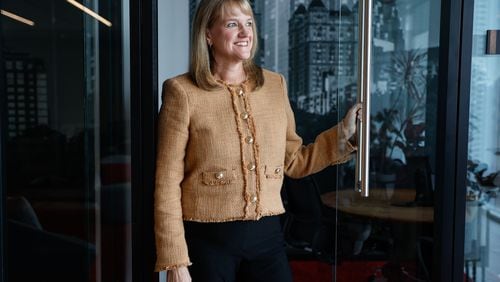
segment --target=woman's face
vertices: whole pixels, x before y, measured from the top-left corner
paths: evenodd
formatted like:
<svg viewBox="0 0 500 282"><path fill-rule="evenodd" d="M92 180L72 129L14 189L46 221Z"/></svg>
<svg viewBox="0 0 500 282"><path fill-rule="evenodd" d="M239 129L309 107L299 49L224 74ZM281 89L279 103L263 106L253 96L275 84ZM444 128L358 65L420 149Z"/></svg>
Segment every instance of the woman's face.
<svg viewBox="0 0 500 282"><path fill-rule="evenodd" d="M240 63L250 58L253 41L253 20L251 16L243 13L239 7L232 6L228 9L224 16L215 23L211 28L207 30L207 38L212 45L212 53L217 64L229 64Z"/></svg>

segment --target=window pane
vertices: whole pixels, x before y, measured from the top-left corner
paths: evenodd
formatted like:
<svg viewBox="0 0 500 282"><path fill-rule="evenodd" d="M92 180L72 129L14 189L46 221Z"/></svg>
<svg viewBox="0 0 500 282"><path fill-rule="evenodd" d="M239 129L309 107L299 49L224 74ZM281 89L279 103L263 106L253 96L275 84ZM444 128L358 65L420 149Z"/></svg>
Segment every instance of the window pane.
<svg viewBox="0 0 500 282"><path fill-rule="evenodd" d="M497 281L500 277L500 243L495 239L500 238L500 199L499 195L500 179L500 100L499 96L500 82L500 55L486 55L487 37L487 30L500 30L500 2L495 0L474 0L473 36L471 71L469 120L469 130L467 176L464 259L465 271L467 276L473 281Z"/></svg>
<svg viewBox="0 0 500 282"><path fill-rule="evenodd" d="M9 121L7 131L6 157L3 161L6 165L8 236L8 281L131 281L130 138L129 88L128 17L128 1L58 1L6 0L1 2L2 54L6 85L3 91L8 93L8 112L4 113ZM95 12L111 23L101 22L81 10L83 6Z"/></svg>

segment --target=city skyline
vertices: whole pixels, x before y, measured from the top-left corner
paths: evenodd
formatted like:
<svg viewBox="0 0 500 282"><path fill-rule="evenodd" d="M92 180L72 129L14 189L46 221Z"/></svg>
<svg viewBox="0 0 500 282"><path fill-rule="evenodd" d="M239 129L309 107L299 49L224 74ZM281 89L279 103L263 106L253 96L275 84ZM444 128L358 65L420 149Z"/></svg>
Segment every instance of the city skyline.
<svg viewBox="0 0 500 282"><path fill-rule="evenodd" d="M267 69L281 73L287 81L290 100L295 107L306 112L322 116L335 112L341 114L357 100L357 61L358 23L357 0L253 0L251 3L255 14L259 37L259 52L255 59L256 63ZM400 4L375 1L373 11L373 95L379 95L372 106L374 111L380 111L394 102L401 91L395 81L399 74L390 65L395 58L408 56L408 50L404 39L413 35L411 30L405 32L400 21ZM411 106L410 100L401 104L401 113L405 114ZM418 90L422 92L425 101L426 91L424 87ZM431 67L427 62L422 62L422 68ZM402 5L407 10L408 5Z"/></svg>

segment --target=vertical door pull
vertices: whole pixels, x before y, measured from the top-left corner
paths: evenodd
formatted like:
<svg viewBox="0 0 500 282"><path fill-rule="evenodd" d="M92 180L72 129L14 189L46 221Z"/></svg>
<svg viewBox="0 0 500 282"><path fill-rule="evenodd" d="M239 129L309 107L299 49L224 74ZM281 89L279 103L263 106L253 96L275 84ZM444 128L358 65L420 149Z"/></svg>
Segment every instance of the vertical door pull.
<svg viewBox="0 0 500 282"><path fill-rule="evenodd" d="M370 145L370 96L371 74L372 20L372 0L359 0L359 36L358 59L358 92L357 96L358 102L362 104L362 121L358 121L357 128L358 144L358 148L356 160L356 180L355 189L361 193L363 197L369 197L369 157L370 153L369 149Z"/></svg>

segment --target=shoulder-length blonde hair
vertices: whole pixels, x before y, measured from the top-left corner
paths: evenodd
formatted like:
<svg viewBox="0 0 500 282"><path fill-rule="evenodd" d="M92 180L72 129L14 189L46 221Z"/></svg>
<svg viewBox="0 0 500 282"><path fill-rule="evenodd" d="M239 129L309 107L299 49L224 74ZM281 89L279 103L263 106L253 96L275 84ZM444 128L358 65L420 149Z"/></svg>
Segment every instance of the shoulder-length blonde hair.
<svg viewBox="0 0 500 282"><path fill-rule="evenodd" d="M209 49L206 38L207 30L211 28L215 22L224 17L229 7L235 6L241 9L242 12L249 15L254 19L253 32L253 43L250 58L243 62L244 69L247 75L247 78L253 82L256 88L260 88L264 84L263 70L252 61L256 53L258 45L257 28L256 28L254 15L251 7L247 0L202 0L199 4L193 21L191 41L190 60L190 66L189 71L194 82L199 87L206 90L212 90L220 87L212 74L211 69L214 59Z"/></svg>

